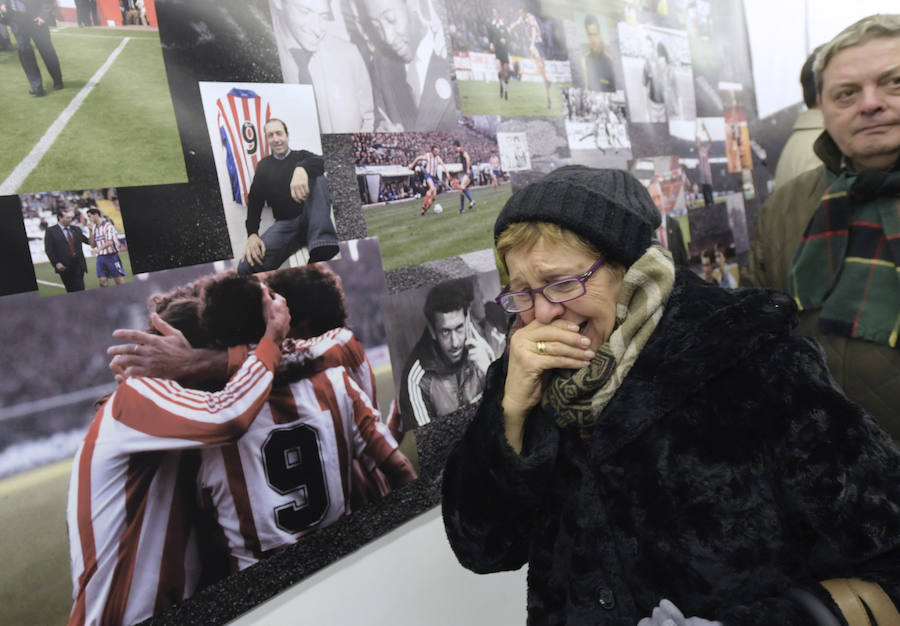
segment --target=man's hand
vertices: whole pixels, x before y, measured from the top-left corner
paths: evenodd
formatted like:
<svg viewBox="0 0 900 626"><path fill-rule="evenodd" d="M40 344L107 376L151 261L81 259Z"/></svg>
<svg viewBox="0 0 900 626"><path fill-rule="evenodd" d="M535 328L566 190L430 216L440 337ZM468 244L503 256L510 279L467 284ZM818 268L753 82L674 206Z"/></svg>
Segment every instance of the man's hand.
<svg viewBox="0 0 900 626"><path fill-rule="evenodd" d="M265 256L266 248L265 244L257 234L253 234L249 235L242 258L244 260L249 264L258 266L261 265Z"/></svg>
<svg viewBox="0 0 900 626"><path fill-rule="evenodd" d="M42 18L38 17L35 17L34 19L34 23L39 26L43 25L45 22Z"/></svg>
<svg viewBox="0 0 900 626"><path fill-rule="evenodd" d="M304 168L298 165L294 170L290 184L290 190L292 198L299 203L303 202L309 195L309 179L308 174Z"/></svg>
<svg viewBox="0 0 900 626"><path fill-rule="evenodd" d="M158 314L153 313L150 318L151 325L162 335L153 334L139 330L125 329L114 330L113 337L127 341L127 344L113 345L107 349L107 354L113 357L109 365L119 383L132 376L180 378L192 358L193 349L180 331L168 324Z"/></svg>
<svg viewBox="0 0 900 626"><path fill-rule="evenodd" d="M398 447L383 461L378 465L379 469L384 473L392 489L396 489L417 479L417 474L412 464Z"/></svg>
<svg viewBox="0 0 900 626"><path fill-rule="evenodd" d="M492 350L490 346L473 324L471 319L467 319L466 336L466 345L469 357L483 375L495 358Z"/></svg>
<svg viewBox="0 0 900 626"><path fill-rule="evenodd" d="M56 270L59 272L63 272L66 270L66 266L62 263L58 261L55 265Z"/></svg>
<svg viewBox="0 0 900 626"><path fill-rule="evenodd" d="M401 132L405 130L404 125L401 123L391 121L389 117L381 107L377 107L376 117L380 120L375 130L377 132ZM409 166L411 170L415 164L420 160L418 158Z"/></svg>
<svg viewBox="0 0 900 626"><path fill-rule="evenodd" d="M97 255L99 251L99 249L95 247L91 247L90 250L93 255Z"/></svg>
<svg viewBox="0 0 900 626"><path fill-rule="evenodd" d="M266 321L266 327L265 336L270 338L279 347L290 330L290 313L285 300L283 296L270 291L264 288L262 298L263 315Z"/></svg>

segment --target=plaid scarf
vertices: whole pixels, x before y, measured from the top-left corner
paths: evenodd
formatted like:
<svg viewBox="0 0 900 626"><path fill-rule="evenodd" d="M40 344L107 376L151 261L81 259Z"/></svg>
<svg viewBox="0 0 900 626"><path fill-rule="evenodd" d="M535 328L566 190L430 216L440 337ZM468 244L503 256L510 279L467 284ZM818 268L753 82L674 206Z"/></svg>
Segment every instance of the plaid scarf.
<svg viewBox="0 0 900 626"><path fill-rule="evenodd" d="M581 370L558 370L542 396L542 406L552 406L557 415L556 421L562 428L575 423L583 432L593 425L628 373L662 316L665 304L673 288L675 271L671 253L655 242L628 269L622 282L617 303L616 326L610 337L597 351L591 362Z"/></svg>
<svg viewBox="0 0 900 626"><path fill-rule="evenodd" d="M856 173L846 170L837 175L826 171L830 185L807 227L793 258L788 277L788 291L794 298L800 310L820 310L820 328L822 332L863 339L896 348L900 323L900 200L900 172L866 171Z"/></svg>

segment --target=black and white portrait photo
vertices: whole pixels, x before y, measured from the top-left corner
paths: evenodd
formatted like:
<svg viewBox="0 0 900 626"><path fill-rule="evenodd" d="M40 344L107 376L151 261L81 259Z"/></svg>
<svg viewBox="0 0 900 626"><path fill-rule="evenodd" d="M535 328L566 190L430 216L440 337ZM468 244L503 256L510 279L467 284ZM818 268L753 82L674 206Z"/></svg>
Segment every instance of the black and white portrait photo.
<svg viewBox="0 0 900 626"><path fill-rule="evenodd" d="M322 133L426 131L453 128L458 114L442 20L433 0L269 0L277 48L285 82L313 85Z"/></svg>
<svg viewBox="0 0 900 626"><path fill-rule="evenodd" d="M631 25L622 21L619 25L619 37L630 121L657 123L672 120L691 120L696 118L696 109L690 51L686 32L667 28L645 25Z"/></svg>

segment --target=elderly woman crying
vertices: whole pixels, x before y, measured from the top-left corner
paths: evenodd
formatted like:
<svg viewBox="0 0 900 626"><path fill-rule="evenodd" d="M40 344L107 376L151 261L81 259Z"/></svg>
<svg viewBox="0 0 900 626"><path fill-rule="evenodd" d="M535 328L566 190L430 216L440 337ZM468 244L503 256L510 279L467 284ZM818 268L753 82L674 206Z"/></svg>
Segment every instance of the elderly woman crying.
<svg viewBox="0 0 900 626"><path fill-rule="evenodd" d="M495 223L495 243L510 280L496 300L513 318L508 353L490 367L478 413L448 459L443 482L443 515L450 543L462 565L480 573L517 569L528 562L528 623L705 626L851 624L846 597L861 601L882 624L892 623L900 596L900 452L874 421L833 383L816 342L790 334L796 318L794 303L782 293L759 289L721 290L686 270L675 270L668 251L652 239L660 223L658 211L641 183L625 172L568 165L514 192Z"/></svg>

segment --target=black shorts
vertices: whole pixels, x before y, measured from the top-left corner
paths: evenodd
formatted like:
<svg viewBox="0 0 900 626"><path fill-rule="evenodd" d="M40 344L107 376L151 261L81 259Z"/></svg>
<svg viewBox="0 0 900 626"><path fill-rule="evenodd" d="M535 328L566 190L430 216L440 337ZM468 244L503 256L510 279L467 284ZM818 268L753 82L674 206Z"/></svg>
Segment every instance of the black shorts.
<svg viewBox="0 0 900 626"><path fill-rule="evenodd" d="M509 60L508 45L495 45L495 49L494 54L497 59L503 64L509 64Z"/></svg>

